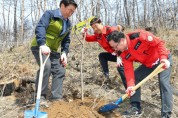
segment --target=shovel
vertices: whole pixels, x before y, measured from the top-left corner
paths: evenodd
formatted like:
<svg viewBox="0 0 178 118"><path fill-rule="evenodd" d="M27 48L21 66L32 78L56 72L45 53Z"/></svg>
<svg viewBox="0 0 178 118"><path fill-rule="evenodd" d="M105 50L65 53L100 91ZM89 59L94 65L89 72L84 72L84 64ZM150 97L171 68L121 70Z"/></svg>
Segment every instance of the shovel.
<svg viewBox="0 0 178 118"><path fill-rule="evenodd" d="M42 58L41 49L39 50L40 60L40 69L39 80L37 93L36 102L35 109L33 110L25 110L24 114L24 118L48 118L47 113L45 112L41 112L39 111L40 103L41 91L42 83L43 75L44 67L46 62L49 57L49 53L47 56L44 62L43 62Z"/></svg>
<svg viewBox="0 0 178 118"><path fill-rule="evenodd" d="M125 94L116 101L105 105L99 108L98 112L101 113L102 113L106 112L111 111L119 107L118 105L123 102L123 100L127 98L128 96L128 94ZM132 89L135 90L136 90L140 87L150 79L154 77L156 75L163 71L165 69L162 68L164 64L160 64L155 70L140 82Z"/></svg>

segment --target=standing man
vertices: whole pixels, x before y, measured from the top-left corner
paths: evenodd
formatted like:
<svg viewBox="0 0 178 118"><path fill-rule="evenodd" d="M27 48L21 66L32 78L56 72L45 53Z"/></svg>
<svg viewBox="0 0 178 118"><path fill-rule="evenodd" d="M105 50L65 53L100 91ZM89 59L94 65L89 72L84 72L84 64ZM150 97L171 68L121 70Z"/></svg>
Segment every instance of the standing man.
<svg viewBox="0 0 178 118"><path fill-rule="evenodd" d="M109 76L108 61L116 62L117 60L117 69L120 75L125 88L126 88L126 85L124 71L124 67L122 66L122 62L120 58L117 56L119 56L115 51L109 44L107 40L108 34L113 31L116 30L122 31L124 30L122 26L120 25L119 25L116 27L107 26L103 26L100 19L95 17L90 21L90 25L94 31L94 34L92 35L90 35L87 33L87 29L83 29L83 33L85 33L86 31L86 39L84 39L88 42L98 42L103 49L104 49L108 52L103 52L99 54L99 60L103 70L104 75L107 80L106 80L109 84L110 82Z"/></svg>
<svg viewBox="0 0 178 118"><path fill-rule="evenodd" d="M164 63L164 67L162 68L166 69L158 75L159 79L159 86L161 97L161 105L162 103L161 114L162 118L170 118L171 116L172 106L173 100L172 95L172 91L170 83L170 79L172 67L172 58L170 52L165 48L164 43L161 39L155 36L151 33L143 30L137 30L135 31L125 35L124 33L116 31L111 32L108 39L110 45L117 51L122 51L121 55L124 66L124 70L126 78L127 86L127 88L126 93L130 95L130 100L131 108L126 111L122 114L127 116L132 115L136 115L141 114L141 97L140 88L135 91L133 91L133 87L152 72L158 65L160 63ZM134 72L133 62L139 62L143 65L140 65Z"/></svg>
<svg viewBox="0 0 178 118"><path fill-rule="evenodd" d="M42 87L41 96L41 105L48 107L47 101L46 101L48 90L48 88L49 78L52 73L52 78L51 97L50 95L51 100L61 100L62 98L62 90L63 82L65 75L65 68L67 64L67 56L69 48L70 40L70 32L71 24L68 18L74 13L77 7L77 3L73 0L61 0L60 4L60 8L55 10L49 10L44 13L37 25L35 31L36 36L32 41L31 46L31 50L39 66L40 62L39 57L39 49L41 49L43 55L43 59L44 61L48 54L50 56L46 63L44 70ZM36 85L36 89L38 88L39 70L37 72ZM58 49L61 48L61 52L59 54Z"/></svg>

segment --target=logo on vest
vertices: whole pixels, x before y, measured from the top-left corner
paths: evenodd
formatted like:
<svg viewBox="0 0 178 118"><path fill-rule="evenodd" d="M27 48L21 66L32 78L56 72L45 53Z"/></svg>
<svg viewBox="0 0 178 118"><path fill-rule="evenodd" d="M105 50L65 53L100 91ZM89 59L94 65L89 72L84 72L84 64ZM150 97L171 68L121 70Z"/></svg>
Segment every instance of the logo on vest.
<svg viewBox="0 0 178 118"><path fill-rule="evenodd" d="M147 40L148 38L148 41L153 41L153 37L152 36L148 36Z"/></svg>

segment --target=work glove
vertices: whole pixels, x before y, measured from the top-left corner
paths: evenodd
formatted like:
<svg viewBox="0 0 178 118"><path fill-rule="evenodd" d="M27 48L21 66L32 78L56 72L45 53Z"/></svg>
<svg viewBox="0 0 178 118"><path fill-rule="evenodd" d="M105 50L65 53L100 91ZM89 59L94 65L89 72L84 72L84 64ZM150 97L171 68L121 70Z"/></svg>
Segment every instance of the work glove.
<svg viewBox="0 0 178 118"><path fill-rule="evenodd" d="M61 56L60 60L63 66L66 67L67 65L67 58L66 53L63 52Z"/></svg>
<svg viewBox="0 0 178 118"><path fill-rule="evenodd" d="M118 54L115 52L110 53L114 56L116 56Z"/></svg>
<svg viewBox="0 0 178 118"><path fill-rule="evenodd" d="M117 56L117 67L123 66L121 57Z"/></svg>
<svg viewBox="0 0 178 118"><path fill-rule="evenodd" d="M40 46L40 47L42 54L48 55L51 51L49 47L45 45L44 45Z"/></svg>
<svg viewBox="0 0 178 118"><path fill-rule="evenodd" d="M129 97L134 95L135 94L135 90L133 90L133 87L135 86L131 86L126 88L128 89L125 91L128 95Z"/></svg>
<svg viewBox="0 0 178 118"><path fill-rule="evenodd" d="M83 27L81 31L83 38L85 34L86 32L87 34L88 29L85 27Z"/></svg>
<svg viewBox="0 0 178 118"><path fill-rule="evenodd" d="M164 64L163 69L166 69L170 67L170 62L166 59L161 59L161 61L160 62Z"/></svg>

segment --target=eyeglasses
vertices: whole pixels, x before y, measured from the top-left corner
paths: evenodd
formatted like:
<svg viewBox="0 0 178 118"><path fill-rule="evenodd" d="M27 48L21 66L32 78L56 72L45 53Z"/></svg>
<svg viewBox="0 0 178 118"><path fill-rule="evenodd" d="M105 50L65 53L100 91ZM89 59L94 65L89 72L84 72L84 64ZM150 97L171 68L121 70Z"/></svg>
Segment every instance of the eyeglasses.
<svg viewBox="0 0 178 118"><path fill-rule="evenodd" d="M116 44L111 47L115 50L118 50L118 46L120 46L120 43L114 43Z"/></svg>

